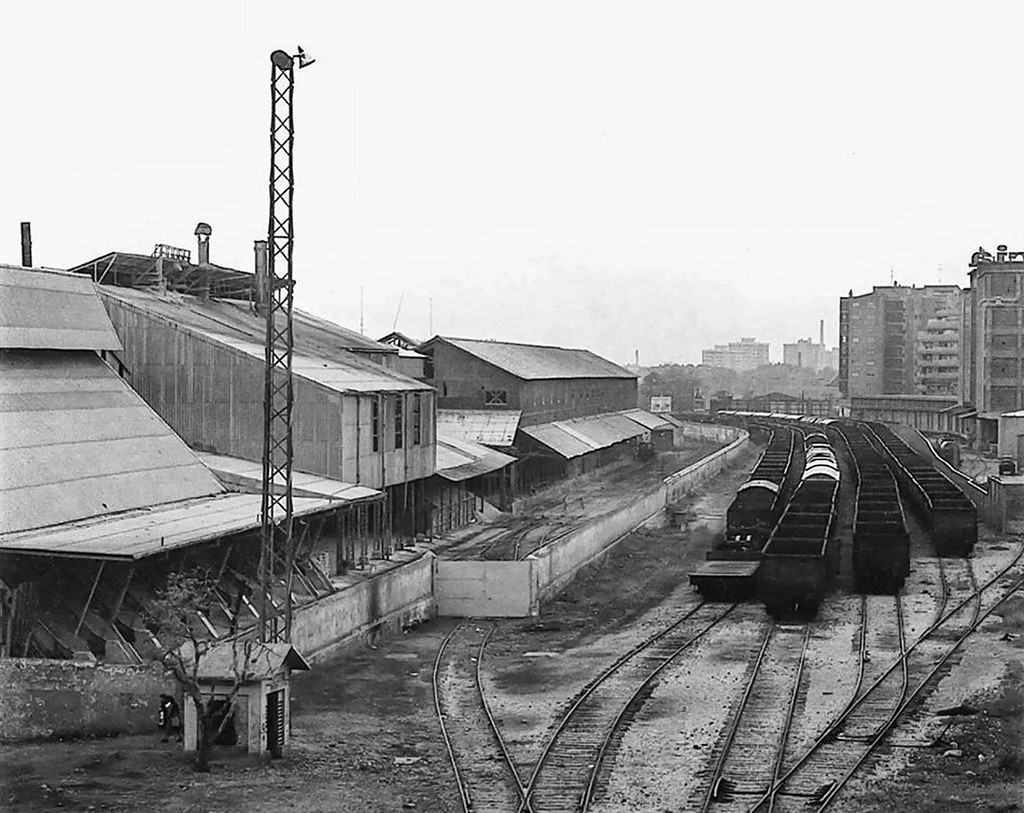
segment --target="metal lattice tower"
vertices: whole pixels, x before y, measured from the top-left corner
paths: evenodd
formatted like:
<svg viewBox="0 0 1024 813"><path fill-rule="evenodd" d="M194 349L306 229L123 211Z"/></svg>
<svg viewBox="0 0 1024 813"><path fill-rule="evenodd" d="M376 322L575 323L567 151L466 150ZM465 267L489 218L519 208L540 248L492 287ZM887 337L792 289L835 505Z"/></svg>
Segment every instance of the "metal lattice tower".
<svg viewBox="0 0 1024 813"><path fill-rule="evenodd" d="M266 309L264 428L261 519L261 545L259 565L259 632L261 641L289 641L291 631L291 585L293 557L292 533L293 517L292 484L293 443L292 434L293 385L292 380L293 336L293 227L292 212L294 177L292 158L294 138L293 99L295 69L312 63L300 49L295 57L278 49L271 54L271 103L268 249L266 279L262 299Z"/></svg>

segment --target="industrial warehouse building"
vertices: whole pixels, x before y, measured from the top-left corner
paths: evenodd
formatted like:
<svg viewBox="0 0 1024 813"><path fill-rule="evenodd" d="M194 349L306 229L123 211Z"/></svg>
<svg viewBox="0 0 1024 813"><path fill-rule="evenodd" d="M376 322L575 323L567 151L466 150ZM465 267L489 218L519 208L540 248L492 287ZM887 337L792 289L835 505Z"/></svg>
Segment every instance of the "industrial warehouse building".
<svg viewBox="0 0 1024 813"><path fill-rule="evenodd" d="M439 408L451 410L469 410L520 411L520 426L524 426L637 408L637 378L635 374L587 350L515 343L435 336L417 348L432 359L432 377L426 380L436 387Z"/></svg>
<svg viewBox="0 0 1024 813"><path fill-rule="evenodd" d="M159 641L145 623L145 604L171 571L200 565L217 574L224 602L194 621L213 638L256 624L259 587L256 575L260 543L260 495L231 491L117 373L113 359L122 346L91 282L81 276L0 266L0 395L5 415L0 425L0 572L0 652L6 656L94 660L141 666L158 650ZM352 501L316 490L295 497L295 513L300 545L292 580L293 601L298 607L334 592L334 585L308 554L320 548L338 548L341 514L352 509ZM269 599L280 606L287 590L282 562ZM381 496L369 489L361 497Z"/></svg>
<svg viewBox="0 0 1024 813"><path fill-rule="evenodd" d="M157 246L153 256L112 252L71 270L93 278L124 349L116 356L132 386L193 449L253 463L262 459L265 319L259 310L257 276L208 263L208 244L200 240L200 264L192 265L183 250ZM369 512L355 520L352 530L367 539L395 537L396 546L429 529L430 503L426 484L435 471L435 398L430 386L398 372L398 347L380 343L298 310L294 311L294 469L329 480L375 489L386 495L386 510Z"/></svg>

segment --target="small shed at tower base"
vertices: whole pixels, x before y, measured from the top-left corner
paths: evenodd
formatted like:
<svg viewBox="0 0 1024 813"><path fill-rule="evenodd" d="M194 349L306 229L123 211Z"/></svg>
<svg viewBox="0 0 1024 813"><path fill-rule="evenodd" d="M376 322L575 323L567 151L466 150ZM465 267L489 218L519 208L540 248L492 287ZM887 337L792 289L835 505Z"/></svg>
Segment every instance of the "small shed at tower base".
<svg viewBox="0 0 1024 813"><path fill-rule="evenodd" d="M215 717L217 727L223 714L232 715L219 741L215 739L214 744L236 745L254 754L268 753L275 758L284 756L288 748L290 731L290 675L293 670L307 671L311 668L304 658L289 643L262 643L247 639L221 643L199 657L197 676L205 704L221 705L221 710ZM187 696L183 705L183 743L185 751L197 751L199 728L195 704Z"/></svg>

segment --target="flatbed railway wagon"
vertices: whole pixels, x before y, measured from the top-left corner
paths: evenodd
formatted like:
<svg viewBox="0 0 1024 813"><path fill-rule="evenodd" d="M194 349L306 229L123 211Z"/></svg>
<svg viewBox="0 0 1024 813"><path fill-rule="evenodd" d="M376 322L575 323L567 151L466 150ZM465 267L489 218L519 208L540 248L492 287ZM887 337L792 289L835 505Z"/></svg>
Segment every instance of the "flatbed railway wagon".
<svg viewBox="0 0 1024 813"><path fill-rule="evenodd" d="M764 548L757 578L757 591L770 615L784 617L794 614L807 619L815 615L839 567L839 545L833 541L839 482L839 470L834 454L823 454L823 450L832 450L828 441L809 437L810 444L805 451L806 461L800 482Z"/></svg>
<svg viewBox="0 0 1024 813"><path fill-rule="evenodd" d="M870 433L863 425L850 422L836 423L834 428L845 444L851 461L851 469L856 479L856 492L854 513L852 562L855 588L859 592L896 594L902 586L910 570L910 538L907 530L903 505L896 482L881 452L870 442Z"/></svg>
<svg viewBox="0 0 1024 813"><path fill-rule="evenodd" d="M900 487L911 505L922 519L939 556L969 557L977 541L977 509L958 487L884 424L870 423L869 429L892 464L893 470Z"/></svg>

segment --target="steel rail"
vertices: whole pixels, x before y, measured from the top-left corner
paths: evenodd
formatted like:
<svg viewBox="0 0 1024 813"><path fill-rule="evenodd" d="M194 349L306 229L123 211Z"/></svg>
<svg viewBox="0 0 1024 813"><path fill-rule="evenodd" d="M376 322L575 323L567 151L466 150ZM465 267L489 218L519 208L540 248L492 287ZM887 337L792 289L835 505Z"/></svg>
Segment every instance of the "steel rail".
<svg viewBox="0 0 1024 813"><path fill-rule="evenodd" d="M535 765L526 786L526 801L531 802L536 791L539 778L553 751L561 735L569 729L570 725L585 704L607 680L635 657L656 644L684 624L709 603L701 601L672 623L629 650L618 658L585 687L562 717L549 738ZM708 631L732 612L739 605L729 604L701 629L692 635L681 645L675 648L667 659L666 664L705 635ZM614 733L614 726L603 736L598 746L603 745L606 737ZM518 810L522 813L525 809L521 804ZM635 692L630 696L631 700L636 696Z"/></svg>
<svg viewBox="0 0 1024 813"><path fill-rule="evenodd" d="M472 813L474 806L467 778L460 768L455 746L445 721L446 717L441 703L440 678L441 665L448 646L460 631L474 620L466 619L451 630L442 642L435 657L432 675L432 684L434 696L434 705L458 790L464 813ZM525 790L517 769L500 733L493 715L487 702L482 680L481 666L485 649L495 629L493 624L479 644L474 672L474 684L478 699L488 723L489 730L496 743L498 748L504 759L519 798L518 806L527 813L534 813L525 794Z"/></svg>
<svg viewBox="0 0 1024 813"><path fill-rule="evenodd" d="M773 621L768 627L754 663L753 670L742 695L726 735L725 741L711 776L711 782L706 792L701 808L702 813L708 810L717 793L717 788L722 776L725 764L732 744L739 729L739 725L744 710L751 694L774 631L778 625Z"/></svg>
<svg viewBox="0 0 1024 813"><path fill-rule="evenodd" d="M748 813L754 813L762 808L770 797L781 792L782 787L818 750L835 738L844 722L863 700L894 670L899 667L901 663L894 663L847 709L837 717L814 742L765 794L758 798L748 810ZM1014 559L979 588L975 594L965 599L947 611L930 626L907 650L904 660L951 618L970 602L987 590L1018 564L1024 555L1024 543ZM904 701L897 717L903 713L931 677L931 674ZM1018 590L1024 582L1020 580L993 606L998 606L1010 595ZM962 638L943 657L943 663L962 642ZM964 636L968 635L991 611L986 612ZM876 744L871 746L870 750L875 750Z"/></svg>
<svg viewBox="0 0 1024 813"><path fill-rule="evenodd" d="M1021 578L1002 598L984 613L979 613L970 628L966 629L955 642L932 668L903 704L903 710L909 707L967 639L977 628L984 621L1010 597L1024 586L1024 578ZM820 800L816 812L825 811L832 803L838 794L856 772L878 747L895 724L895 719L890 726L878 734L861 756L845 775L835 782L830 789Z"/></svg>

